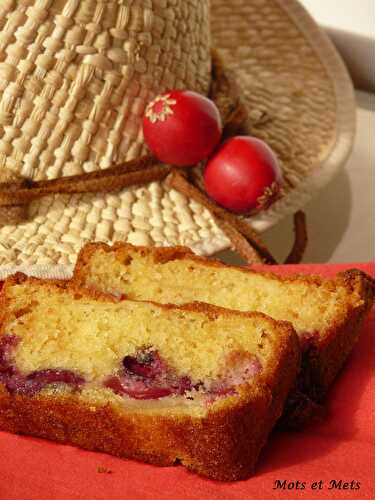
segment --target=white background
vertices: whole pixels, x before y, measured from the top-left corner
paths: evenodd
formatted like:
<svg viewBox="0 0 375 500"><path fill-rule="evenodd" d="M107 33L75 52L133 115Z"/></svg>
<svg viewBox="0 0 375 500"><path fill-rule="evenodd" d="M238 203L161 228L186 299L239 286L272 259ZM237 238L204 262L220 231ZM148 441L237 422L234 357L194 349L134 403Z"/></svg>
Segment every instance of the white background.
<svg viewBox="0 0 375 500"><path fill-rule="evenodd" d="M375 93L375 0L300 0L306 8L324 28L333 40L345 59L347 64L358 87L362 89Z"/></svg>
<svg viewBox="0 0 375 500"><path fill-rule="evenodd" d="M375 35L375 0L301 0L301 2L322 25L344 30L373 38Z"/></svg>

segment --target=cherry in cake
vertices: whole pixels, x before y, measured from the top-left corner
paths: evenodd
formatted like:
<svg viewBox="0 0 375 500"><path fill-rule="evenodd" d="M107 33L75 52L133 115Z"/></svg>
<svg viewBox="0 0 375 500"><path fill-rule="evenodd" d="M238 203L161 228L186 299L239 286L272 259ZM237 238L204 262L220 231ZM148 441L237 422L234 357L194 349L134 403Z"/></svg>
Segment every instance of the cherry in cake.
<svg viewBox="0 0 375 500"><path fill-rule="evenodd" d="M262 367L256 356L238 352L231 354L230 359L226 359L228 368L223 372L223 376L205 383L201 381L192 382L191 378L186 375L178 375L175 369L168 365L156 350L141 348L133 355L126 355L122 360L122 367L116 374L106 377L102 385L119 395L140 400L148 400L164 398L170 396L185 396L192 397L190 393L199 392L208 396L208 401L213 401L218 397L235 394L235 386L245 383L261 372ZM0 383L4 384L8 391L12 393L35 395L46 387L64 384L77 390L85 384L85 378L71 370L54 368L36 370L24 375L17 367L13 355L21 339L13 335L4 335L0 340ZM100 381L96 385L101 386Z"/></svg>
<svg viewBox="0 0 375 500"><path fill-rule="evenodd" d="M70 370L58 369L52 369L54 368L33 371L27 375L22 374L14 363L12 356L21 339L13 335L5 335L0 338L0 382L6 387L9 392L21 394L33 395L39 392L45 387L57 384L65 384L75 388L80 387L84 382L84 378L78 374Z"/></svg>
<svg viewBox="0 0 375 500"><path fill-rule="evenodd" d="M107 378L104 383L105 387L112 389L116 394L125 395L137 399L158 399L173 395L193 397L191 393L197 392L208 395L209 400L235 393L234 387L247 382L253 377L261 372L262 368L260 363L256 356L236 352L227 363L228 368L224 371L222 377L206 382L199 380L192 381L188 375L180 375L162 359L157 351L142 349L133 356L125 356L122 363L123 367L118 373Z"/></svg>

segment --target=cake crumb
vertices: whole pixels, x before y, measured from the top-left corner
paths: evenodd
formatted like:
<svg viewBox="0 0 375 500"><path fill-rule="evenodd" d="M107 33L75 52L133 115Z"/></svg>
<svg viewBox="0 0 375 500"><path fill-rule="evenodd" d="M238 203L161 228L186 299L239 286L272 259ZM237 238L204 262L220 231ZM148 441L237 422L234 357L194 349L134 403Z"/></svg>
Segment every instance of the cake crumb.
<svg viewBox="0 0 375 500"><path fill-rule="evenodd" d="M105 467L101 467L101 466L97 468L97 472L103 474L111 474L113 471Z"/></svg>

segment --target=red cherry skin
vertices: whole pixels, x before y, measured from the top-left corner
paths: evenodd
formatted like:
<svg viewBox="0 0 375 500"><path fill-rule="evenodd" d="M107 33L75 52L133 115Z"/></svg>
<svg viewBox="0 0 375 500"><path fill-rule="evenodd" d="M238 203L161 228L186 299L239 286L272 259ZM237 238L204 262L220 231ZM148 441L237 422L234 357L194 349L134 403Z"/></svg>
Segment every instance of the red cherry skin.
<svg viewBox="0 0 375 500"><path fill-rule="evenodd" d="M173 389L166 387L148 386L140 380L124 380L118 376L111 376L104 383L105 387L113 390L117 394L122 395L126 394L132 398L142 400L163 398L173 394Z"/></svg>
<svg viewBox="0 0 375 500"><path fill-rule="evenodd" d="M219 111L214 102L202 95L191 91L179 91L175 90L158 96L147 106L143 121L143 132L146 143L157 159L164 163L180 166L192 166L209 157L220 141L222 133L222 123Z"/></svg>
<svg viewBox="0 0 375 500"><path fill-rule="evenodd" d="M256 138L245 136L237 136L226 141L210 159L207 164L204 173L205 188L209 196L222 206L233 212L242 214L257 210L268 208L278 196L282 179L282 173L275 154L267 144Z"/></svg>

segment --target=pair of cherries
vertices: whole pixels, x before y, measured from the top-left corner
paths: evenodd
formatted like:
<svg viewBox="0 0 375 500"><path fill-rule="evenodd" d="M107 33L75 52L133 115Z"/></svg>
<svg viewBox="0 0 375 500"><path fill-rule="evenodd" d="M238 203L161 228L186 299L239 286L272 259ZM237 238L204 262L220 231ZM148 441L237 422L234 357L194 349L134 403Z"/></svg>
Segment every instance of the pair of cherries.
<svg viewBox="0 0 375 500"><path fill-rule="evenodd" d="M257 138L246 136L233 137L221 144L223 127L219 111L213 101L199 94L189 91L171 91L155 98L147 107L143 122L143 129L145 141L157 159L165 163L181 167L193 166L204 160L207 160L204 172L205 188L209 196L222 206L233 212L242 213L268 208L279 192L282 176L276 156L268 145Z"/></svg>

